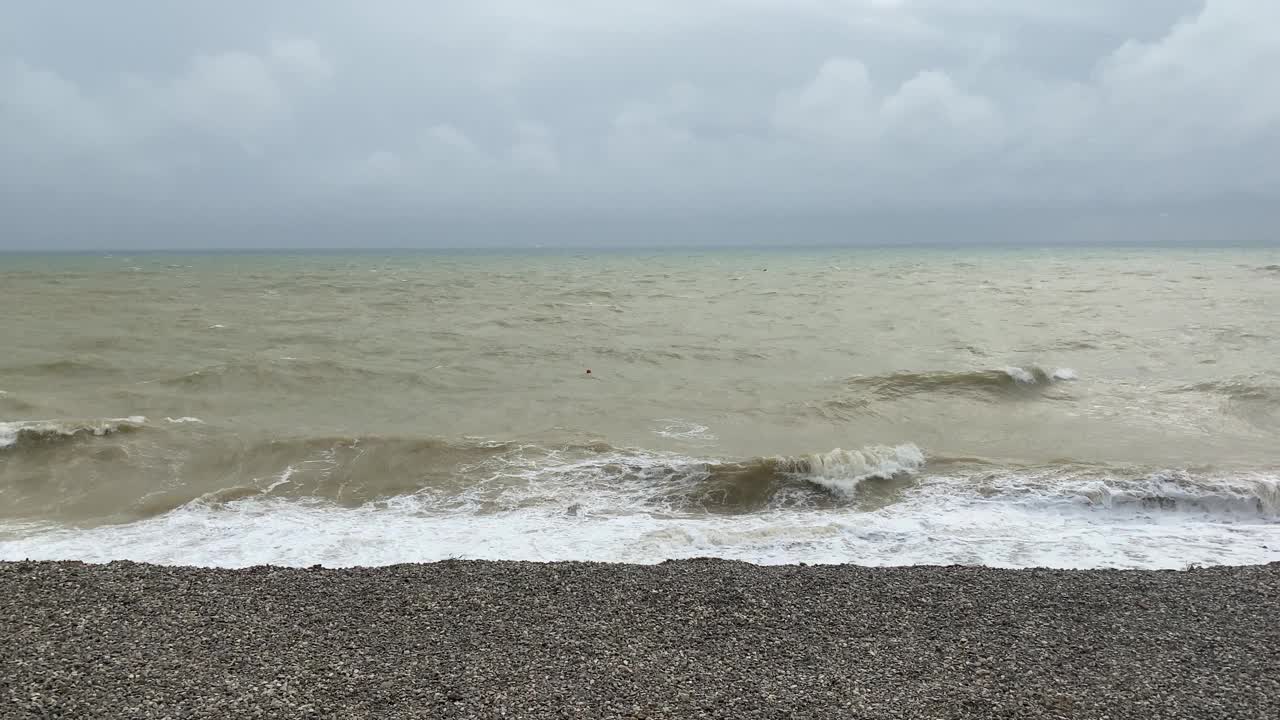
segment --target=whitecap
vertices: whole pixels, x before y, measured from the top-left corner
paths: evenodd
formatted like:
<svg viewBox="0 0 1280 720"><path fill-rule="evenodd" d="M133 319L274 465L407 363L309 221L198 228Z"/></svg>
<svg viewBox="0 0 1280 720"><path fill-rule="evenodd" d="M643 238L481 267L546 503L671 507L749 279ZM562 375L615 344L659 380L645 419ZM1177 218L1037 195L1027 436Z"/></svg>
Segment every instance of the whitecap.
<svg viewBox="0 0 1280 720"><path fill-rule="evenodd" d="M122 430L135 429L146 424L147 418L143 416L128 416L130 417L81 420L43 420L0 422L0 449L15 446L23 435L42 437L70 437L83 434L98 436L108 435Z"/></svg>
<svg viewBox="0 0 1280 720"><path fill-rule="evenodd" d="M1017 366L1008 366L1001 369L1006 375L1018 383L1027 384L1036 384L1037 380L1036 376L1033 372Z"/></svg>
<svg viewBox="0 0 1280 720"><path fill-rule="evenodd" d="M894 446L872 446L854 451L848 451L838 448L827 453L810 455L789 460L792 466L802 470L806 479L815 484L843 494L852 494L862 482L872 479L888 479L917 472L926 462L925 454L915 445L910 443Z"/></svg>

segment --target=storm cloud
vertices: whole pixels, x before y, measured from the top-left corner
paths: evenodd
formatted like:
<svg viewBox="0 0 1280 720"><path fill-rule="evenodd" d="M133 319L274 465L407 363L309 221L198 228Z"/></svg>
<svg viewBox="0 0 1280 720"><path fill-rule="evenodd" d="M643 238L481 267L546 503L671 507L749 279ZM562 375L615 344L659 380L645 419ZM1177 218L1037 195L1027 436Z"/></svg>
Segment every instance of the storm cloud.
<svg viewBox="0 0 1280 720"><path fill-rule="evenodd" d="M673 223L700 240L761 227L796 228L794 240L844 233L860 217L870 228L909 227L912 218L1001 218L1024 231L1045 217L1153 219L1188 213L1235 232L1265 233L1280 186L1280 86L1269 75L1280 63L1280 4L1271 0L738 0L378 2L216 4L48 1L0 6L0 211L7 219L0 248L184 245L440 244L548 242L573 227L605 243L635 222ZM948 225L923 223L922 237Z"/></svg>

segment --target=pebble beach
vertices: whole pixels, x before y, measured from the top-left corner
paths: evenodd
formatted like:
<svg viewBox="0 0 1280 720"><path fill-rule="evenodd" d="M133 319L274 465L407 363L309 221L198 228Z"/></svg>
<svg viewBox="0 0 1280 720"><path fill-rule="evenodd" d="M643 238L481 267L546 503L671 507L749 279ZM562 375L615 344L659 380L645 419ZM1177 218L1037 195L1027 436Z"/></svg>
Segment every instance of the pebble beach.
<svg viewBox="0 0 1280 720"><path fill-rule="evenodd" d="M130 563L0 562L0 718L1065 718L1280 718L1280 564L1167 571L1007 570L971 567L764 566L700 558L649 565L464 561L349 569L258 567L237 570L185 568Z"/></svg>

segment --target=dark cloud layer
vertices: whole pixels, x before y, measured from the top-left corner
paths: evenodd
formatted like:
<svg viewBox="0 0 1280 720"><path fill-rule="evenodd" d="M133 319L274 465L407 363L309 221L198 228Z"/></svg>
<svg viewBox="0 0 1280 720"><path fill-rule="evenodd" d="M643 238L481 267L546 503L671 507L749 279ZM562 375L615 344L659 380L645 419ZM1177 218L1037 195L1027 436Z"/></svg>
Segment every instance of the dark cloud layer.
<svg viewBox="0 0 1280 720"><path fill-rule="evenodd" d="M1266 240L1280 184L1280 93L1267 74L1280 64L1280 4L1270 0L732 0L605 2L584 0L436 2L207 4L49 0L0 6L0 211L7 219L0 248L46 247L483 244L657 242L1051 239L1129 239L1136 235Z"/></svg>

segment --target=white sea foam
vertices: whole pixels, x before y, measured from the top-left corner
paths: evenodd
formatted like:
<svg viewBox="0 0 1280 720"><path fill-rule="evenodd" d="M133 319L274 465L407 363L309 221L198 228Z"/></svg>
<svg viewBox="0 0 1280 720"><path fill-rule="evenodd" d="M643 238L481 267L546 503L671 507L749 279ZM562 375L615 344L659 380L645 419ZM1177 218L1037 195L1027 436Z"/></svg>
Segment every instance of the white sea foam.
<svg viewBox="0 0 1280 720"><path fill-rule="evenodd" d="M294 463L260 483L266 493L218 504L196 501L160 516L127 524L80 529L48 525L0 523L0 560L40 559L133 560L170 564L237 567L257 564L351 566L433 561L452 557L527 560L581 560L652 563L670 558L712 556L762 563L854 563L867 565L978 564L1001 567L1059 567L1180 568L1190 564L1253 564L1280 560L1280 478L1260 473L1202 477L1173 472L1126 478L1065 474L1061 467L949 475L925 473L925 453L910 444L760 461L841 494L853 494L870 479L915 475L915 483L889 503L869 510L855 503L822 509L774 509L736 514L709 513L660 504L666 492L706 479L710 461L671 454L620 450L583 458L533 446L514 447L462 471L489 478L452 494L429 490L346 508L314 499L271 497L271 491L291 481L302 466Z"/></svg>
<svg viewBox="0 0 1280 720"><path fill-rule="evenodd" d="M290 482L292 477L296 472L296 468L292 465L288 465L263 492L269 493L277 488Z"/></svg>
<svg viewBox="0 0 1280 720"><path fill-rule="evenodd" d="M149 521L83 530L0 526L0 559L78 559L95 562L122 559L171 564L238 567L258 564L351 566L433 561L452 557L529 560L582 560L655 563L669 558L715 556L764 564L849 562L867 565L976 564L1000 567L1125 568L1180 568L1190 564L1254 564L1280 560L1280 524L1263 520L1228 520L1178 514L1101 512L1078 505L1049 506L934 493L923 488L909 499L872 512L776 511L735 516L663 517L645 513L571 514L545 506L495 513L439 513L415 497L352 509L257 497L213 507L193 504Z"/></svg>
<svg viewBox="0 0 1280 720"><path fill-rule="evenodd" d="M662 426L652 431L657 435L668 438L686 441L712 441L716 440L716 435L709 432L709 427L694 422L675 418L663 418L656 421Z"/></svg>
<svg viewBox="0 0 1280 720"><path fill-rule="evenodd" d="M196 417L185 416L177 418L167 417L165 419L168 423L177 424L187 424L189 423L202 424L205 422L201 419Z"/></svg>

